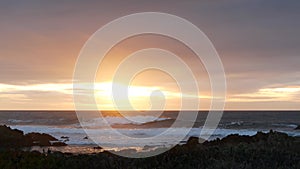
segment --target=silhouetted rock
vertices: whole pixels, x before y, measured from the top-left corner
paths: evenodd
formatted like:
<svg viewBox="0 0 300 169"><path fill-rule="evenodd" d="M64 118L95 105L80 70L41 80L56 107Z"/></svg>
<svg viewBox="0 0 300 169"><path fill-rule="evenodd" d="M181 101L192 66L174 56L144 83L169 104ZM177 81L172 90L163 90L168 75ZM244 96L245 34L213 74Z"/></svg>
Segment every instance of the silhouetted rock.
<svg viewBox="0 0 300 169"><path fill-rule="evenodd" d="M70 141L68 136L61 136L61 140L62 138L64 143Z"/></svg>
<svg viewBox="0 0 300 169"><path fill-rule="evenodd" d="M26 138L32 140L32 146L50 146L52 145L50 141L58 141L57 139L50 135L42 133L43 134L37 133L29 133L25 135Z"/></svg>
<svg viewBox="0 0 300 169"><path fill-rule="evenodd" d="M283 142L292 141L293 137L290 137L285 133L278 132L270 130L269 133L257 132L257 134L252 136L240 135L236 134L232 134L227 136L222 139L218 139L211 141L207 141L202 144L205 145L210 146L221 145L238 145L242 143L249 144L254 143L258 143L275 144L279 142Z"/></svg>
<svg viewBox="0 0 300 169"><path fill-rule="evenodd" d="M67 144L63 142L52 142L51 146L55 146L58 147L63 146L67 146Z"/></svg>
<svg viewBox="0 0 300 169"><path fill-rule="evenodd" d="M294 129L296 130L300 130L300 125L299 125Z"/></svg>
<svg viewBox="0 0 300 169"><path fill-rule="evenodd" d="M4 149L13 148L18 148L36 146L58 146L67 145L64 143L62 143L52 136L47 134L33 133L29 133L25 135L22 131L15 129L14 130L9 127L5 126L0 126L0 148Z"/></svg>
<svg viewBox="0 0 300 169"><path fill-rule="evenodd" d="M99 150L103 148L99 146L98 146L92 148L95 150Z"/></svg>
<svg viewBox="0 0 300 169"><path fill-rule="evenodd" d="M0 126L0 135L1 133L0 140L0 147L3 148L16 148L24 146L28 144L27 140L24 140L24 138L23 131L18 130L14 129L14 130L9 127L5 126Z"/></svg>
<svg viewBox="0 0 300 169"><path fill-rule="evenodd" d="M67 136L61 136L61 139L69 139L69 137Z"/></svg>
<svg viewBox="0 0 300 169"><path fill-rule="evenodd" d="M192 146L200 144L199 143L199 138L197 137L190 137L186 143L186 144Z"/></svg>
<svg viewBox="0 0 300 169"><path fill-rule="evenodd" d="M230 135L222 139L217 139L212 141L208 141L202 144L198 143L199 139L196 137L190 137L185 145L177 145L170 150L162 154L147 158L139 158L135 159L122 157L111 153L107 151L90 155L86 154L82 155L50 151L46 153L19 151L12 150L0 151L0 168L16 168L20 169L37 168L78 168L85 169L108 168L122 168L126 169L133 168L164 168L168 169L195 168L201 169L212 168L243 168L247 169L262 168L266 169L281 168L300 168L300 137L291 137L284 133L273 131L267 133L259 132L253 136L240 136L236 134ZM123 150L120 153L125 155L129 153L136 153L135 149ZM3 128L0 131L10 132L11 129ZM13 132L20 137L20 131Z"/></svg>

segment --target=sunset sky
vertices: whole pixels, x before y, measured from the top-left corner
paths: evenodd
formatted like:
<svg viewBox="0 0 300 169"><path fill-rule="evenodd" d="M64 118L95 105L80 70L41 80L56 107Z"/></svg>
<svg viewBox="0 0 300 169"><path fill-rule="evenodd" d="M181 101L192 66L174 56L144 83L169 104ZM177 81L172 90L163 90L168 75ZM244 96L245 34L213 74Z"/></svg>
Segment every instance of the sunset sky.
<svg viewBox="0 0 300 169"><path fill-rule="evenodd" d="M193 0L189 1L131 1L67 1L62 0L42 1L26 1L0 1L0 109L5 110L70 110L74 109L72 97L72 78L76 60L81 49L90 36L102 26L109 22L122 16L138 12L161 12L173 14L188 20L200 28L213 43L223 63L227 81L227 99L225 109L230 110L248 110L275 109L300 110L300 0L236 0L222 1L218 0L210 1L206 0L200 1ZM95 90L97 98L103 109L113 109L111 101L107 98L111 96L110 86L112 73L117 63L132 51L148 47L161 47L171 50L184 58L194 71L200 86L200 92L198 96L202 105L201 109L209 109L210 89L207 75L204 68L183 45L169 38L151 35L140 37L135 37L118 44L108 55L97 75ZM137 109L148 109L149 95L153 90L163 90L167 98L167 109L178 109L180 92L173 79L161 72L149 71L136 77L131 86L131 101Z"/></svg>

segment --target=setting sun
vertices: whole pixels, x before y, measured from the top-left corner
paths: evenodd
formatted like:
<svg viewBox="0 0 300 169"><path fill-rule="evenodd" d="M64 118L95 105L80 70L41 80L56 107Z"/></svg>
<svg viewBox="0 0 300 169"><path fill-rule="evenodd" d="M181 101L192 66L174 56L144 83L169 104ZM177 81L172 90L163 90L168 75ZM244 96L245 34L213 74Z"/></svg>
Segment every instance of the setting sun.
<svg viewBox="0 0 300 169"><path fill-rule="evenodd" d="M120 89L128 90L128 98L131 104L132 108L127 105L121 105L119 106L124 108L122 109L137 110L149 110L151 107L152 102L156 102L160 103L161 99L165 99L167 105L170 101L174 102L174 99L180 99L181 94L171 91L169 91L163 88L159 87L137 86L133 86L135 85L128 86L121 84L116 84L114 85ZM116 108L114 104L114 99L120 99L117 101L122 102L122 100L127 100L126 96L120 96L117 98L113 98L112 87L112 83L110 82L107 82L103 83L97 83L95 86L95 94L96 100L100 108L101 107L102 108L115 110ZM157 91L161 91L161 94L157 93ZM163 97L165 98L160 98Z"/></svg>

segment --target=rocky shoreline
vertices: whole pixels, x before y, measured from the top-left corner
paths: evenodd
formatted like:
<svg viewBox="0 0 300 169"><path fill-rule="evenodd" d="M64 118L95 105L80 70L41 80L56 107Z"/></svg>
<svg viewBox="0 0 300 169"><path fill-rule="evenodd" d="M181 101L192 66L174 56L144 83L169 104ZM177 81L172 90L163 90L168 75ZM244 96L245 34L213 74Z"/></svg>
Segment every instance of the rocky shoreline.
<svg viewBox="0 0 300 169"><path fill-rule="evenodd" d="M16 129L11 129L10 127L3 125L5 126L0 126L0 134L1 132L0 141L0 148L1 150L14 149L18 149L27 147L38 146L65 146L68 144L64 144L66 143L60 141L52 136L44 133L31 133L25 134L21 131Z"/></svg>
<svg viewBox="0 0 300 169"><path fill-rule="evenodd" d="M230 135L222 139L217 139L213 141L207 141L202 144L198 143L198 138L192 137L183 145L178 145L166 152L157 156L146 158L131 159L118 156L105 151L101 153L91 154L93 155L81 154L77 155L68 153L52 152L43 153L37 152L28 152L18 149L23 146L37 145L41 146L50 145L55 146L50 142L57 141L54 137L45 134L33 133L24 135L22 131L17 130L13 130L6 126L0 126L1 135L0 140L0 168L21 169L41 168L45 169L70 168L78 169L109 168L170 168L174 169L191 168L244 168L248 169L255 168L260 168L269 169L277 168L300 169L300 138L288 136L287 134L274 131L267 133L259 132L253 136Z"/></svg>

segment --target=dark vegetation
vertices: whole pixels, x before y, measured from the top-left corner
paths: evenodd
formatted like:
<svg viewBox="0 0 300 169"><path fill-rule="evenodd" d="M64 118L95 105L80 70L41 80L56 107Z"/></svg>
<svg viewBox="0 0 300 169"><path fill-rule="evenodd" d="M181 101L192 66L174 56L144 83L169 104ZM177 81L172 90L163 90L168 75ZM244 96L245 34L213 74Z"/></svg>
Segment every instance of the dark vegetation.
<svg viewBox="0 0 300 169"><path fill-rule="evenodd" d="M283 133L270 131L269 133L263 133L259 132L253 136L248 136L230 135L223 139L219 139L201 144L198 143L198 138L191 137L186 144L176 146L172 149L160 155L148 158L132 159L122 157L106 152L90 155L82 155L66 154L58 152L47 153L31 152L25 152L17 149L5 148L1 144L0 159L0 169L29 169L33 168L40 169L86 169L125 168L131 169L140 168L162 168L180 169L189 168L208 168L215 169L219 168L248 169L256 168L265 169L300 169L300 138L296 137L291 137ZM11 137L22 138L19 130L10 131L14 133ZM18 144L22 145L22 141L18 142L17 141L9 147L14 146L20 147ZM1 143L3 142L3 127L1 127Z"/></svg>

